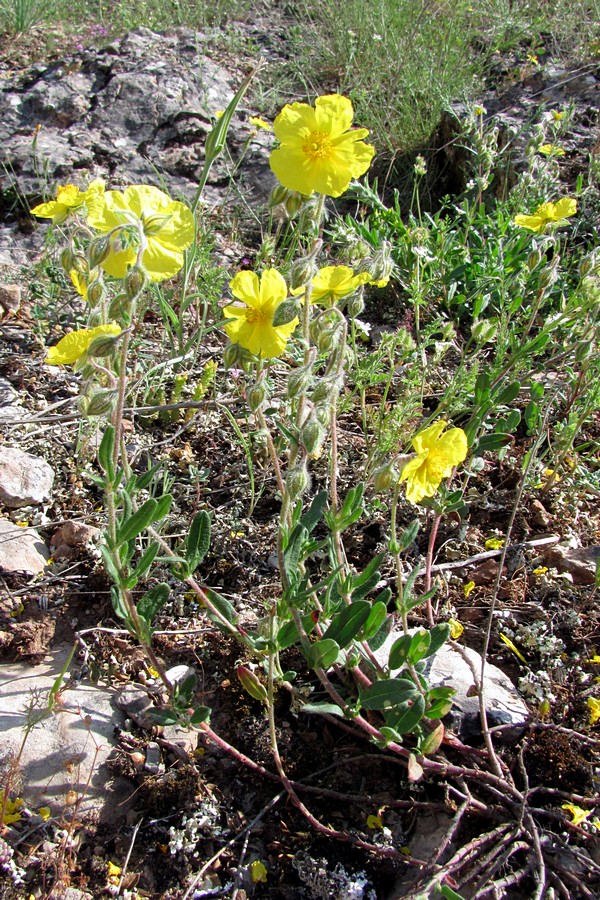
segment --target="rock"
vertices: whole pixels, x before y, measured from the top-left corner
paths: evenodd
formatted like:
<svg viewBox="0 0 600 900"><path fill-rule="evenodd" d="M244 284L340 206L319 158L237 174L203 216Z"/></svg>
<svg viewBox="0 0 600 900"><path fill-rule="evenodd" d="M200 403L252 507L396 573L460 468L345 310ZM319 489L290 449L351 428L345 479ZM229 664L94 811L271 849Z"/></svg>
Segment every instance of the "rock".
<svg viewBox="0 0 600 900"><path fill-rule="evenodd" d="M468 742L481 737L481 731L478 696L474 693L474 678L470 667L461 653L445 643L434 656L426 658L426 666L423 674L430 686L452 687L456 692L453 698L453 707L444 720L445 724L464 741ZM508 742L518 739L529 718L529 710L509 678L496 666L486 662L484 677L484 687L488 726L510 726L499 733L502 740ZM392 631L375 655L381 664L387 665L391 646L404 633ZM481 655L466 646L463 650L479 675L481 669Z"/></svg>
<svg viewBox="0 0 600 900"><path fill-rule="evenodd" d="M151 730L155 727L157 723L149 714L150 710L154 707L154 703L146 691L133 685L128 685L120 691L116 698L116 704L122 710L126 717L130 719L141 728L145 730Z"/></svg>
<svg viewBox="0 0 600 900"><path fill-rule="evenodd" d="M548 527L552 521L552 515L548 512L540 501L534 498L531 503L532 520L534 524L544 528Z"/></svg>
<svg viewBox="0 0 600 900"><path fill-rule="evenodd" d="M156 775L164 771L164 765L161 760L161 754L159 745L153 741L148 743L146 750L146 756L143 768L151 774Z"/></svg>
<svg viewBox="0 0 600 900"><path fill-rule="evenodd" d="M166 676L170 683L174 685L182 683L188 677L195 675L193 667L183 664L175 666L173 666L165 672Z"/></svg>
<svg viewBox="0 0 600 900"><path fill-rule="evenodd" d="M9 381L0 377L0 421L8 421L19 418L25 418L27 414L25 410L18 403L18 394Z"/></svg>
<svg viewBox="0 0 600 900"><path fill-rule="evenodd" d="M12 447L0 446L0 502L7 507L14 509L34 504L39 504L49 499L54 479L54 472L50 465L40 458Z"/></svg>
<svg viewBox="0 0 600 900"><path fill-rule="evenodd" d="M571 548L562 546L558 544L550 548L543 554L542 559L544 565L555 569L559 572L566 572L571 575L574 584L595 584L597 566L600 559L600 546L593 546L585 548Z"/></svg>
<svg viewBox="0 0 600 900"><path fill-rule="evenodd" d="M19 311L21 303L21 289L20 285L14 284L0 284L0 311L2 316Z"/></svg>
<svg viewBox="0 0 600 900"><path fill-rule="evenodd" d="M50 555L43 540L35 529L18 526L7 520L0 518L0 570L7 572L21 572L31 575L37 575L43 571Z"/></svg>
<svg viewBox="0 0 600 900"><path fill-rule="evenodd" d="M84 523L70 520L64 523L62 527L55 532L51 539L50 546L53 558L57 560L62 559L72 559L77 557L79 549L87 544L96 540L101 533L99 528Z"/></svg>
<svg viewBox="0 0 600 900"><path fill-rule="evenodd" d="M114 729L120 715L112 704L112 691L94 685L80 683L71 689L66 678L60 691L60 705L52 712L44 716L50 691L70 656L71 646L55 648L51 657L47 657L42 664L33 667L30 663L0 664L0 732L2 736L2 752L17 756L24 738L28 705L41 720L25 740L18 767L21 783L20 794L33 809L48 805L56 816L63 813L74 792L79 800L78 815L105 807L107 817L124 815L123 803L127 782L119 783L119 796L110 793L108 785L112 778L105 764L115 746Z"/></svg>

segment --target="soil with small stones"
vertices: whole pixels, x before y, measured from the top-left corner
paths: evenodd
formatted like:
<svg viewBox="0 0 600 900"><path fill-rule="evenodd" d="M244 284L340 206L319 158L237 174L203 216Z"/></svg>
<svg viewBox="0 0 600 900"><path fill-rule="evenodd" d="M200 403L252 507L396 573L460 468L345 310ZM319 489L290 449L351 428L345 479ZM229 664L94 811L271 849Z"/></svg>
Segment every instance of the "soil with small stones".
<svg viewBox="0 0 600 900"><path fill-rule="evenodd" d="M112 764L114 773L129 779L132 801L126 820L113 825L78 821L69 845L60 843L59 822L48 826L44 837L23 835L18 826L8 832L7 841L22 836L14 860L27 868L26 895L60 897L69 886L95 898L116 894L106 866L129 860L122 889L132 896L178 900L185 895L277 898L400 897L411 866L320 835L287 797L275 772L264 708L241 688L235 667L248 660L242 647L213 627L188 591L160 567L152 579L169 581L173 595L157 620L156 650L165 667L189 662L199 674L195 704L210 706L213 731L265 770L260 776L199 735L197 751L184 761L163 743L164 773L141 773L134 760L160 732L119 731L120 752ZM594 796L598 760L587 704L599 670L590 661L600 650L600 619L595 586L580 586L552 573L539 574L539 558L526 542L545 535L576 535L583 546L600 543L600 514L596 496L584 491L571 470L554 487L525 494L511 540L524 548L501 582L489 659L516 681L528 670L547 673L554 699L548 711L538 711L539 700L531 694L532 723L518 745L499 750L517 781L537 790L537 806L558 809L568 797ZM227 416L211 401L189 421L129 414L127 441L138 471L160 462L175 499L165 538L176 545L199 508L213 513L212 545L199 573L203 583L230 600L246 628L255 628L280 594L280 582L274 556L279 505L276 484L258 435L252 437L254 496L246 455ZM313 817L331 827L380 846L409 847L423 815L437 812L452 815L458 806L441 781L410 782L397 758L355 738L341 722L297 713L283 688L276 697L277 738L284 768ZM33 312L29 303L1 325L0 376L10 381L35 422L5 429L5 440L44 457L56 469L56 488L51 502L27 515L48 540L61 523L72 518L103 527L102 497L92 481L97 434L73 412L79 379L67 370L49 378ZM55 562L39 580L4 574L0 621L0 658L35 665L56 642L75 641L76 632L97 626L121 629L110 602L110 585L98 557L83 548L75 559ZM530 438L523 433L502 463L491 456L470 498L467 522L449 519L438 534L436 564L469 558L485 551L485 541L506 529ZM465 625L464 643L478 650L482 646L498 563L493 559L442 577L436 598L440 616L453 615ZM142 653L125 634L88 633L89 657L79 660L80 675L108 684L149 683L152 675ZM349 563L358 571L387 546L388 510L367 490L368 515L347 532L345 544ZM350 410L341 421L339 491L343 497L367 456L358 413ZM562 641L558 655L547 655L540 641L525 648L526 668L499 638L501 629L542 624L540 633ZM219 397L244 432L247 426L244 401L230 373L227 394ZM297 653L288 651L281 661L316 699L322 696ZM431 522L424 517L418 538L406 556L412 565L424 559ZM465 816L452 844L459 846L477 836L482 826L477 816ZM363 873L369 884L363 894L343 892L342 868L349 875ZM202 348L190 384L210 357L220 362L221 345ZM0 869L0 889L9 900L25 895ZM247 866L258 859L267 867L267 882L252 883ZM327 483L326 462L314 464L312 492ZM406 325L406 312L390 303L385 324ZM505 897L532 897L535 885L525 880L518 891L507 890ZM578 874L590 897L600 888L597 876ZM464 755L449 745L443 749L449 762L465 763ZM416 509L408 503L401 508L401 526L411 523ZM387 831L368 827L368 816L382 816ZM566 820L560 812L551 827L564 836ZM590 424L584 439L597 441L599 422ZM185 825L194 817L198 826L186 845ZM415 609L411 624L423 624L423 609ZM393 583L393 570L384 564L381 576ZM572 837L590 848L590 833ZM151 342L153 322L146 322L144 338ZM71 312L63 310L61 331ZM466 582L476 585L466 597Z"/></svg>

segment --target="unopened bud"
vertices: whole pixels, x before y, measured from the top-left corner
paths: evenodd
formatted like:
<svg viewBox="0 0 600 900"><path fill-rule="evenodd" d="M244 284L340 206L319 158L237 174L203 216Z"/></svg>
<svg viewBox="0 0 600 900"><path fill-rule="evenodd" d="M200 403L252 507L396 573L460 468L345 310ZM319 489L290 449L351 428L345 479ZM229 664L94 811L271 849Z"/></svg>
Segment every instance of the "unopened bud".
<svg viewBox="0 0 600 900"><path fill-rule="evenodd" d="M95 305L99 303L103 297L104 291L103 285L99 280L95 280L88 286L87 295L87 300L91 305Z"/></svg>
<svg viewBox="0 0 600 900"><path fill-rule="evenodd" d="M106 258L110 251L110 240L106 237L100 237L93 240L89 245L87 253L90 268L93 269L98 267Z"/></svg>
<svg viewBox="0 0 600 900"><path fill-rule="evenodd" d="M324 403L328 404L332 402L338 394L339 390L338 379L324 379L319 381L312 392L310 398L313 405L317 406Z"/></svg>
<svg viewBox="0 0 600 900"><path fill-rule="evenodd" d="M302 286L309 284L318 272L318 268L312 255L311 256L299 259L292 265L290 273L290 282L292 291Z"/></svg>
<svg viewBox="0 0 600 900"><path fill-rule="evenodd" d="M306 392L310 386L312 379L312 374L304 368L300 368L289 375L287 383L287 395L291 400Z"/></svg>
<svg viewBox="0 0 600 900"><path fill-rule="evenodd" d="M299 498L309 488L309 476L305 465L299 465L289 470L286 479L286 490L292 502Z"/></svg>
<svg viewBox="0 0 600 900"><path fill-rule="evenodd" d="M87 406L86 415L93 416L105 415L113 410L116 398L115 392L111 390L97 390L89 400Z"/></svg>
<svg viewBox="0 0 600 900"><path fill-rule="evenodd" d="M82 276L86 280L89 276L89 270L90 268L87 260L82 254L71 254L71 269L76 271L78 275Z"/></svg>
<svg viewBox="0 0 600 900"><path fill-rule="evenodd" d="M296 192L289 192L288 195L283 204L287 214L291 219L300 209L304 202L303 195Z"/></svg>
<svg viewBox="0 0 600 900"><path fill-rule="evenodd" d="M557 279L557 274L555 266L550 267L550 266L543 270L540 276L539 283L539 287L544 290L554 284Z"/></svg>
<svg viewBox="0 0 600 900"><path fill-rule="evenodd" d="M61 264L64 270L68 273L74 268L74 256L72 251L70 248L66 248L60 253L60 258Z"/></svg>
<svg viewBox="0 0 600 900"><path fill-rule="evenodd" d="M124 289L125 293L129 300L134 300L140 293L146 284L147 276L140 267L135 266L130 269L125 277Z"/></svg>
<svg viewBox="0 0 600 900"><path fill-rule="evenodd" d="M494 340L497 332L497 326L495 322L483 320L475 323L471 327L471 335L476 342L481 345Z"/></svg>
<svg viewBox="0 0 600 900"><path fill-rule="evenodd" d="M542 255L539 249L535 248L535 249L531 251L528 257L527 264L530 271L532 271L538 266L542 259Z"/></svg>
<svg viewBox="0 0 600 900"><path fill-rule="evenodd" d="M393 269L393 261L391 255L391 246L388 241L384 241L380 250L373 255L369 268L369 272L373 282L386 282L389 278Z"/></svg>
<svg viewBox="0 0 600 900"><path fill-rule="evenodd" d="M373 477L373 486L376 493L381 493L387 491L390 487L397 479L397 474L392 464L388 462L387 464L381 466L375 470Z"/></svg>
<svg viewBox="0 0 600 900"><path fill-rule="evenodd" d="M273 316L272 325L276 328L290 323L294 320L298 318L299 312L299 304L297 299L293 298L289 298L278 305Z"/></svg>
<svg viewBox="0 0 600 900"><path fill-rule="evenodd" d="M121 293L114 297L110 304L108 314L108 318L120 322L129 321L131 310L131 301L125 294Z"/></svg>
<svg viewBox="0 0 600 900"><path fill-rule="evenodd" d="M87 351L87 356L90 358L98 358L108 356L113 352L120 339L120 335L110 335L100 335L92 341Z"/></svg>
<svg viewBox="0 0 600 900"><path fill-rule="evenodd" d="M271 192L268 203L270 208L283 204L289 196L289 190L281 185L276 185Z"/></svg>
<svg viewBox="0 0 600 900"><path fill-rule="evenodd" d="M347 298L346 307L347 315L352 319L358 317L363 312L365 307L364 298L364 292L362 286L355 293Z"/></svg>
<svg viewBox="0 0 600 900"><path fill-rule="evenodd" d="M264 381L258 381L247 390L247 401L250 408L254 413L261 408L267 398L268 394Z"/></svg>
<svg viewBox="0 0 600 900"><path fill-rule="evenodd" d="M315 418L311 417L301 430L301 440L309 457L316 459L321 456L323 444L326 436L326 431L322 424Z"/></svg>

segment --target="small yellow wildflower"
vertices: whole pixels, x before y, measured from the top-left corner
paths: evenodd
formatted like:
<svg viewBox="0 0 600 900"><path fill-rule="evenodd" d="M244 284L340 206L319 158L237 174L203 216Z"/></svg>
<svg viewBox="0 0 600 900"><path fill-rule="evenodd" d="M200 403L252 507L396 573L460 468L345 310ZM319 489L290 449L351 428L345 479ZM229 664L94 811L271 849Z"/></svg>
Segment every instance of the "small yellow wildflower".
<svg viewBox="0 0 600 900"><path fill-rule="evenodd" d="M353 293L362 285L372 282L371 277L368 273L354 274L352 268L343 265L322 267L312 281L311 301L325 303L332 306L339 300ZM304 293L305 287L299 287L291 291L294 296Z"/></svg>
<svg viewBox="0 0 600 900"><path fill-rule="evenodd" d="M215 111L214 115L217 120L220 120L223 116L225 111L223 110L219 110Z"/></svg>
<svg viewBox="0 0 600 900"><path fill-rule="evenodd" d="M474 114L479 117L483 116L486 112L486 108L480 105L478 105L474 107Z"/></svg>
<svg viewBox="0 0 600 900"><path fill-rule="evenodd" d="M49 807L40 807L38 810L38 814L45 822L49 819L51 815L51 811Z"/></svg>
<svg viewBox="0 0 600 900"><path fill-rule="evenodd" d="M533 570L532 574L537 576L541 576L547 573L548 571L548 567L544 566L539 566Z"/></svg>
<svg viewBox="0 0 600 900"><path fill-rule="evenodd" d="M251 863L250 868L251 878L253 883L267 883L267 869L263 863L259 860L256 860Z"/></svg>
<svg viewBox="0 0 600 900"><path fill-rule="evenodd" d="M66 335L55 345L48 349L45 362L50 365L69 365L75 363L89 348L94 339L102 335L111 335L118 336L121 332L121 328L115 323L101 325L91 329L86 329L72 332Z"/></svg>
<svg viewBox="0 0 600 900"><path fill-rule="evenodd" d="M565 156L565 151L562 147L548 143L540 146L539 151L542 155L556 157L560 157Z"/></svg>
<svg viewBox="0 0 600 900"><path fill-rule="evenodd" d="M29 527L29 523L28 520L17 520L16 525L20 527L25 528Z"/></svg>
<svg viewBox="0 0 600 900"><path fill-rule="evenodd" d="M369 815L367 818L367 827L373 830L377 829L382 830L384 826L380 815Z"/></svg>
<svg viewBox="0 0 600 900"><path fill-rule="evenodd" d="M418 503L425 497L434 496L443 479L450 476L454 468L466 458L468 447L466 434L461 428L453 428L442 435L447 423L441 420L416 435L412 442L417 455L405 465L400 475L400 482L407 481L407 498L410 502Z"/></svg>
<svg viewBox="0 0 600 900"><path fill-rule="evenodd" d="M273 131L272 125L260 116L254 116L249 118L249 123L257 128L269 131Z"/></svg>
<svg viewBox="0 0 600 900"><path fill-rule="evenodd" d="M0 824L10 825L21 820L21 815L19 811L24 805L23 799L18 797L13 800L8 799L5 806L4 815ZM0 810L4 803L4 791L0 791Z"/></svg>
<svg viewBox="0 0 600 900"><path fill-rule="evenodd" d="M564 114L564 112L557 111L552 109L551 113L553 120L558 122L559 121L563 118Z"/></svg>
<svg viewBox="0 0 600 900"><path fill-rule="evenodd" d="M526 664L526 659L517 648L513 642L505 634L501 633L499 635L500 638L505 644L517 657L522 663Z"/></svg>
<svg viewBox="0 0 600 900"><path fill-rule="evenodd" d="M96 268L89 273L89 279L83 278L80 273L74 269L69 272L69 275L71 281L76 290L84 300L87 300L89 284L97 278L98 271Z"/></svg>
<svg viewBox="0 0 600 900"><path fill-rule="evenodd" d="M585 661L589 664L598 665L600 664L600 655L596 654L595 654L590 658Z"/></svg>
<svg viewBox="0 0 600 900"><path fill-rule="evenodd" d="M545 229L547 225L552 224L561 225L566 223L566 219L576 213L577 209L577 200L570 198L563 198L555 203L551 202L545 203L538 207L533 215L516 215L513 221L517 225L533 232L539 232Z"/></svg>
<svg viewBox="0 0 600 900"><path fill-rule="evenodd" d="M24 610L24 605L22 601L19 601L19 604L17 608L11 611L9 615L13 618L17 618Z"/></svg>
<svg viewBox="0 0 600 900"><path fill-rule="evenodd" d="M533 53L529 53L527 56L527 61L533 65L538 65L539 61L537 55Z"/></svg>
<svg viewBox="0 0 600 900"><path fill-rule="evenodd" d="M348 98L336 94L317 98L314 107L298 102L285 106L276 118L272 127L281 145L270 154L270 167L283 186L307 196L316 191L331 197L338 197L346 191L352 179L363 175L369 167L375 152L374 147L361 140L369 134L367 129L350 130L354 114L352 104Z"/></svg>
<svg viewBox="0 0 600 900"><path fill-rule="evenodd" d="M81 191L76 185L70 184L57 187L56 200L38 205L31 210L32 214L40 218L51 218L54 225L63 223L71 212L74 212L104 192L105 186L102 180L98 179L91 182L87 190Z"/></svg>
<svg viewBox="0 0 600 900"><path fill-rule="evenodd" d="M450 626L450 636L452 640L458 640L462 635L464 631L464 627L461 622L454 618L449 618L448 623Z"/></svg>
<svg viewBox="0 0 600 900"><path fill-rule="evenodd" d="M565 803L560 807L568 812L572 815L571 824L575 825L579 825L586 821L591 814L591 811L586 811L572 803Z"/></svg>
<svg viewBox="0 0 600 900"><path fill-rule="evenodd" d="M592 726L596 724L600 718L600 699L590 697L587 701L588 708L590 713L589 720L589 724Z"/></svg>
<svg viewBox="0 0 600 900"><path fill-rule="evenodd" d="M107 867L107 871L108 879L111 884L118 885L122 871L121 867L109 861Z"/></svg>
<svg viewBox="0 0 600 900"><path fill-rule="evenodd" d="M470 581L465 583L463 587L464 595L465 599L467 599L476 586L475 581Z"/></svg>
<svg viewBox="0 0 600 900"><path fill-rule="evenodd" d="M491 538L485 541L485 546L486 550L498 550L504 546L505 540L500 538Z"/></svg>
<svg viewBox="0 0 600 900"><path fill-rule="evenodd" d="M243 302L245 306L229 305L222 310L225 318L232 320L224 326L230 340L262 358L271 358L280 356L285 350L288 339L298 324L298 317L281 326L273 326L273 319L276 309L287 296L287 286L284 278L275 268L265 269L260 278L253 272L245 270L238 273L229 284L234 297Z"/></svg>

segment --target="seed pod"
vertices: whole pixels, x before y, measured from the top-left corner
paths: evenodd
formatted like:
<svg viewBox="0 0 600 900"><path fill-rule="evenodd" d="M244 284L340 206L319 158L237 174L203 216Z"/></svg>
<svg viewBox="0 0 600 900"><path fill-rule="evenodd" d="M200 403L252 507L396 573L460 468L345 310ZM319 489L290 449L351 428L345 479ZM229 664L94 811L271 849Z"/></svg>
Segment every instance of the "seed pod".
<svg viewBox="0 0 600 900"><path fill-rule="evenodd" d="M115 392L111 390L97 390L89 400L86 413L89 416L94 416L105 415L113 410L115 402L116 396Z"/></svg>
<svg viewBox="0 0 600 900"><path fill-rule="evenodd" d="M109 356L114 350L120 339L120 335L100 335L92 341L87 351L87 356L90 358L99 358Z"/></svg>
<svg viewBox="0 0 600 900"><path fill-rule="evenodd" d="M144 271L139 266L135 266L130 269L125 277L124 289L125 293L129 300L134 300L142 291L146 283L147 277Z"/></svg>
<svg viewBox="0 0 600 900"><path fill-rule="evenodd" d="M284 204L288 197L289 193L288 189L280 185L276 185L271 192L268 203L269 207L272 208L279 205Z"/></svg>
<svg viewBox="0 0 600 900"><path fill-rule="evenodd" d="M376 493L382 493L388 490L392 484L397 480L397 474L392 463L388 462L375 470L373 477L373 486Z"/></svg>
<svg viewBox="0 0 600 900"><path fill-rule="evenodd" d="M290 273L290 282L292 291L311 282L318 272L318 268L312 255L298 260L292 265Z"/></svg>
<svg viewBox="0 0 600 900"><path fill-rule="evenodd" d="M325 439L326 435L326 431L323 425L315 418L311 417L303 427L300 436L301 441L304 446L309 457L316 459L320 457Z"/></svg>
<svg viewBox="0 0 600 900"><path fill-rule="evenodd" d="M261 408L268 396L267 388L264 381L259 381L250 387L247 392L247 399L248 405L253 412L257 411Z"/></svg>
<svg viewBox="0 0 600 900"><path fill-rule="evenodd" d="M306 392L310 387L312 380L312 373L304 368L300 368L289 375L287 385L287 395L291 400Z"/></svg>
<svg viewBox="0 0 600 900"><path fill-rule="evenodd" d="M110 240L106 237L100 237L93 240L89 245L87 253L90 268L93 269L98 267L107 257L110 251Z"/></svg>
<svg viewBox="0 0 600 900"><path fill-rule="evenodd" d="M74 256L72 251L70 248L66 248L60 253L60 258L61 264L64 270L68 273L74 268Z"/></svg>
<svg viewBox="0 0 600 900"><path fill-rule="evenodd" d="M87 298L88 302L92 305L98 304L101 300L104 294L104 290L103 286L101 282L95 279L88 287L87 294Z"/></svg>
<svg viewBox="0 0 600 900"><path fill-rule="evenodd" d="M365 307L364 298L364 293L362 287L355 293L347 298L346 310L348 315L351 319L358 317L363 312Z"/></svg>
<svg viewBox="0 0 600 900"><path fill-rule="evenodd" d="M309 487L309 477L305 463L290 469L286 478L286 490L292 502L299 498Z"/></svg>

